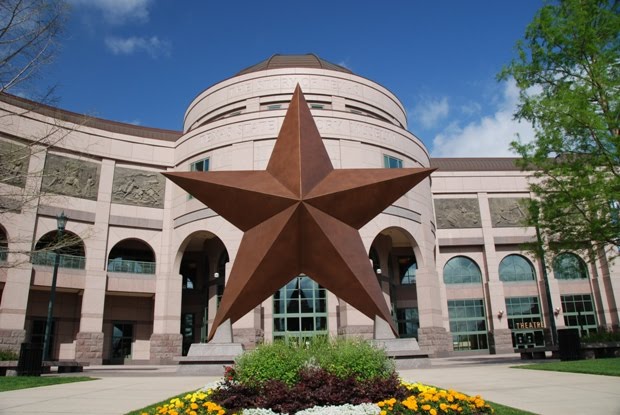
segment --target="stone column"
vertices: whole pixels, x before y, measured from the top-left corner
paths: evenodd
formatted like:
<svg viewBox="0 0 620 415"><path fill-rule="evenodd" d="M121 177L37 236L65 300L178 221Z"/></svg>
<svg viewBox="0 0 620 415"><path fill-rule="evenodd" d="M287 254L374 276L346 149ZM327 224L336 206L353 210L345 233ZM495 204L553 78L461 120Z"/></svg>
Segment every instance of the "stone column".
<svg viewBox="0 0 620 415"><path fill-rule="evenodd" d="M25 320L32 275L32 267L28 254L35 243L34 238L37 220L37 199L22 204L20 213L9 212L5 214L9 253L7 260L9 266L0 304L0 344L2 348L19 352L21 343L26 340ZM33 146L24 191L28 194L39 194L42 180L41 172L44 168L46 152L43 146Z"/></svg>
<svg viewBox="0 0 620 415"><path fill-rule="evenodd" d="M170 243L174 240L172 210L173 212L172 193L172 183L168 179L166 182L162 237L162 245L157 266L156 283L153 323L153 332L150 339L150 361L155 364L173 363L175 358L182 355L182 336L180 332L182 297L182 277L175 268L174 259L177 253L172 250L177 248Z"/></svg>
<svg viewBox="0 0 620 415"><path fill-rule="evenodd" d="M76 338L76 361L93 364L101 364L103 360L104 337L103 328L107 275L107 244L113 180L115 163L113 160L102 160L95 217L95 222L92 233L86 240L88 256L87 257L85 282L81 313L80 330Z"/></svg>
<svg viewBox="0 0 620 415"><path fill-rule="evenodd" d="M483 271L483 283L486 299L486 309L488 312L487 320L489 335L489 346L491 354L513 353L512 336L511 330L508 328L507 317L503 284L499 278L499 261L496 253L493 232L493 227L487 193L479 193L478 197L484 244L484 256L487 270L486 277Z"/></svg>

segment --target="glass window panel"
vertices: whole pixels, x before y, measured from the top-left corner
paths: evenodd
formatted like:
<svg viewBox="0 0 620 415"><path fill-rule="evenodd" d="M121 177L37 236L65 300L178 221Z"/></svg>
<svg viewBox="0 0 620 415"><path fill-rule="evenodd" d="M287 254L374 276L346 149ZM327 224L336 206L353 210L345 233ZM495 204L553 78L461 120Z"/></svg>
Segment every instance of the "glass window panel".
<svg viewBox="0 0 620 415"><path fill-rule="evenodd" d="M588 277L586 265L582 259L576 255L571 253L564 253L557 255L553 262L553 270L556 279L587 279Z"/></svg>
<svg viewBox="0 0 620 415"><path fill-rule="evenodd" d="M453 284L476 283L482 282L482 278L480 270L473 260L461 256L457 256L449 260L444 267L443 276L445 284Z"/></svg>

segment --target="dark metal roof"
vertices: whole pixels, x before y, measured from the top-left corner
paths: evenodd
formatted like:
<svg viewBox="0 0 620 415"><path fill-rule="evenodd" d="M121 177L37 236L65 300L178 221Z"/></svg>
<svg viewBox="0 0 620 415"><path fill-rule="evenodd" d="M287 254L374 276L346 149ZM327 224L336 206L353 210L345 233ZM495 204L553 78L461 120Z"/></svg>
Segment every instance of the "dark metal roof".
<svg viewBox="0 0 620 415"><path fill-rule="evenodd" d="M311 68L332 70L352 74L353 72L342 66L327 61L314 54L296 55L274 54L269 58L256 64L246 68L237 73L236 76L247 74L264 70L286 68Z"/></svg>
<svg viewBox="0 0 620 415"><path fill-rule="evenodd" d="M504 157L506 158L430 158L430 164L432 168L436 168L440 171L519 171L522 169L516 163L519 158Z"/></svg>
<svg viewBox="0 0 620 415"><path fill-rule="evenodd" d="M140 126L102 119L72 112L5 93L0 94L0 101L16 106L25 110L34 112L68 122L89 127L116 133L125 134L139 137L157 139L167 141L176 141L183 133L179 131L167 130Z"/></svg>

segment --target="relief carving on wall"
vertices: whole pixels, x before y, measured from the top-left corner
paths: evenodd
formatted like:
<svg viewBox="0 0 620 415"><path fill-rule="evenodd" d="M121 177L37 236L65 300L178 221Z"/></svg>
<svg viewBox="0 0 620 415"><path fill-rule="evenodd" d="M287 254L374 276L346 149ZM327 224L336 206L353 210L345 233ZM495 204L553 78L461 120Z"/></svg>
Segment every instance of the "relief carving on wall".
<svg viewBox="0 0 620 415"><path fill-rule="evenodd" d="M4 141L0 141L0 171L1 183L16 186L23 188L25 185L27 176L30 157L30 152L28 147Z"/></svg>
<svg viewBox="0 0 620 415"><path fill-rule="evenodd" d="M42 191L92 200L96 200L98 191L99 183L100 165L96 163L52 154L48 154L45 161L44 174L42 184Z"/></svg>
<svg viewBox="0 0 620 415"><path fill-rule="evenodd" d="M489 202L492 224L493 227L518 227L523 226L526 218L526 207L524 206L525 198L490 198Z"/></svg>
<svg viewBox="0 0 620 415"><path fill-rule="evenodd" d="M164 198L165 178L160 174L156 172L117 167L114 172L112 191L112 203L160 208L164 208Z"/></svg>
<svg viewBox="0 0 620 415"><path fill-rule="evenodd" d="M437 228L442 229L469 228L481 228L481 223L478 200L476 199L435 199L434 202L437 221Z"/></svg>

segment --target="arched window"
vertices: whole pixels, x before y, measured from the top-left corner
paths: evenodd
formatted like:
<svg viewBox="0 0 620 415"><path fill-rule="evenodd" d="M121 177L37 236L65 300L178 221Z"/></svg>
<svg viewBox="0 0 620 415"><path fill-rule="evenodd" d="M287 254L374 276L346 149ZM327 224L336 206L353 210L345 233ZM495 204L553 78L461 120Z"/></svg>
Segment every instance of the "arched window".
<svg viewBox="0 0 620 415"><path fill-rule="evenodd" d="M226 269L226 265L229 261L229 257L226 250L221 253L218 262L218 266L217 273L218 271L217 290L217 307L219 308L220 303L224 292L225 285Z"/></svg>
<svg viewBox="0 0 620 415"><path fill-rule="evenodd" d="M532 265L527 259L520 255L511 254L507 256L500 262L499 269L499 276L500 280L505 282L528 281L534 281L536 277L534 269Z"/></svg>
<svg viewBox="0 0 620 415"><path fill-rule="evenodd" d="M49 232L42 236L36 244L35 249L31 258L31 262L36 265L54 266L55 262L56 254L59 254L59 266L62 268L81 269L85 269L85 247L81 238L71 232L65 230L60 238L57 231Z"/></svg>
<svg viewBox="0 0 620 415"><path fill-rule="evenodd" d="M555 257L553 264L553 270L556 279L568 280L569 279L587 279L588 275L586 266L583 260L577 255L570 253L562 253Z"/></svg>
<svg viewBox="0 0 620 415"><path fill-rule="evenodd" d="M108 271L115 272L145 274L156 274L155 254L149 245L142 241L137 239L126 239L116 244L110 252L108 259Z"/></svg>
<svg viewBox="0 0 620 415"><path fill-rule="evenodd" d="M458 256L450 259L444 267L443 278L444 276L444 283L449 284L457 284L478 283L482 282L482 277L480 269L474 261L469 258L462 256Z"/></svg>
<svg viewBox="0 0 620 415"><path fill-rule="evenodd" d="M2 227L0 227L0 262L4 262L7 261L8 255L8 245L6 233Z"/></svg>

